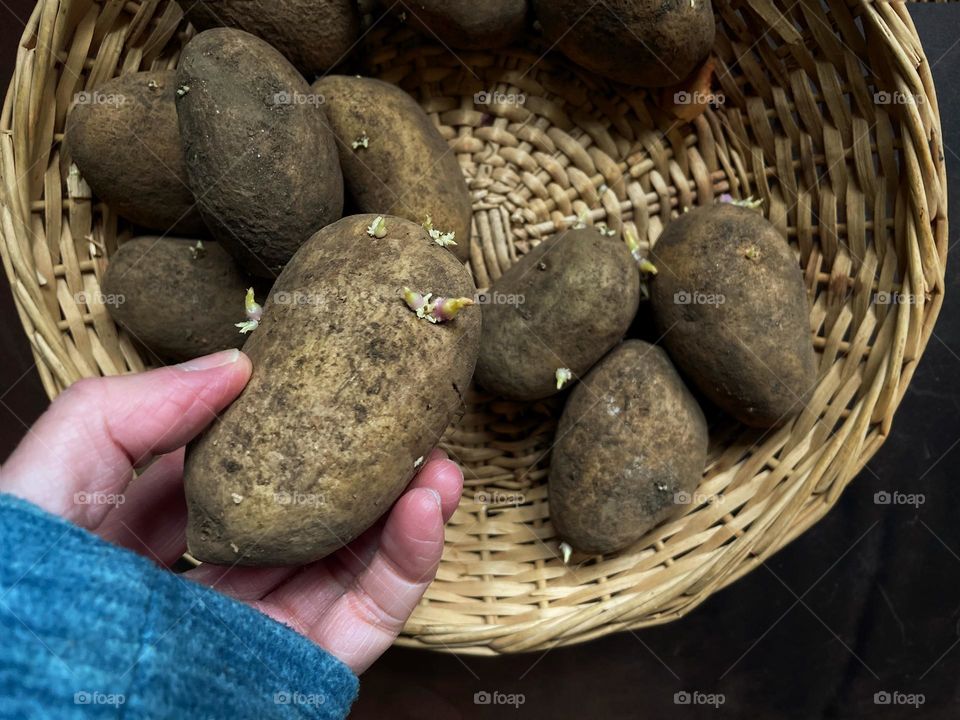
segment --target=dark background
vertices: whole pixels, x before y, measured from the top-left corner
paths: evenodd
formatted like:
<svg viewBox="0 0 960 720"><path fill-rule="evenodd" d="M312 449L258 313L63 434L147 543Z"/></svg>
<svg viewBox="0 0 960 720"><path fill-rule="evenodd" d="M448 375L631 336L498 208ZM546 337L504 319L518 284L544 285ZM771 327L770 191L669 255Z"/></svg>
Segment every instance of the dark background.
<svg viewBox="0 0 960 720"><path fill-rule="evenodd" d="M711 717L776 718L960 718L960 527L955 463L960 456L960 286L957 263L947 266L947 297L939 322L894 423L891 437L823 521L744 579L716 595L683 620L665 626L612 636L579 646L503 658L476 658L394 648L364 676L354 718L446 718L503 717L564 718L688 718ZM5 278L0 279L0 460L5 458L47 403ZM938 88L951 189L950 206L959 209L960 128L960 4L911 6ZM6 88L14 64L17 42L34 0L0 0L0 86ZM723 693L724 703L718 708L674 704L674 692ZM523 706L484 706L473 703L476 691L524 694ZM922 493L926 502L918 507L875 504L877 491ZM923 694L919 707L876 704L875 692ZM960 220L953 220L951 245L959 235Z"/></svg>

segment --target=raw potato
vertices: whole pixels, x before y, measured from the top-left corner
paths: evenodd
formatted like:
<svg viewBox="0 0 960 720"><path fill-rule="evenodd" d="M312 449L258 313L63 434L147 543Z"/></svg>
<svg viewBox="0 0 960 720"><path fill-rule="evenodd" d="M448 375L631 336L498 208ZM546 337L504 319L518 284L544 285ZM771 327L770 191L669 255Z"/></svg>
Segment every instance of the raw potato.
<svg viewBox="0 0 960 720"><path fill-rule="evenodd" d="M139 237L124 243L111 258L101 284L101 288L108 311L118 325L125 329L138 341L164 360L182 361L226 349L241 347L245 339L234 324L244 320L244 299L247 283L232 257L215 242L207 241L198 246L196 240L150 237Z"/></svg>
<svg viewBox="0 0 960 720"><path fill-rule="evenodd" d="M397 6L397 12L405 14L408 22L419 29L427 38L438 39L443 43L455 48L472 49L490 49L504 46L516 40L524 30L528 8L528 0L487 0L480 2L469 0L417 0ZM382 0L382 4L389 8L393 3L389 0Z"/></svg>
<svg viewBox="0 0 960 720"><path fill-rule="evenodd" d="M309 76L317 75L341 62L357 42L360 34L360 18L353 0L263 0L256 2L249 0L191 0L182 4L188 19L200 31L222 26L237 28L256 35L283 52L292 63Z"/></svg>
<svg viewBox="0 0 960 720"><path fill-rule="evenodd" d="M343 208L343 183L333 138L303 76L276 50L255 36L236 29L212 29L199 34L185 46L178 69L177 106L190 185L200 201L200 211L211 231L251 274L274 278L303 242L320 229L339 218Z"/></svg>
<svg viewBox="0 0 960 720"><path fill-rule="evenodd" d="M661 348L636 339L623 343L600 362L572 392L558 426L557 443L552 452L549 485L550 518L560 538L582 553L603 554L620 551L635 543L682 504L697 487L707 460L708 429L701 409Z"/></svg>
<svg viewBox="0 0 960 720"><path fill-rule="evenodd" d="M569 369L574 379L584 374L623 337L638 309L640 293L639 273L630 252L620 239L607 237L592 228L571 230L534 248L497 280L486 295L488 300L483 306L483 338L476 376L478 382L488 390L504 397L517 400L541 399L557 393L557 371L562 368Z"/></svg>
<svg viewBox="0 0 960 720"><path fill-rule="evenodd" d="M381 214L394 214L417 223L423 223L427 215L431 216L434 228L444 232L454 231L456 245L448 247L462 262L469 258L472 211L472 201L455 154L418 103L400 88L375 79L346 76L328 76L314 84L314 91L323 96L326 113L335 134L347 189L359 211Z"/></svg>
<svg viewBox="0 0 960 720"><path fill-rule="evenodd" d="M468 307L448 323L432 324L411 311L400 296L404 286L446 297L473 296L475 289L467 269L431 240L419 225L388 215L385 238L375 239L366 233L376 216L350 216L320 231L304 245L274 285L260 324L243 349L254 365L253 377L242 394L189 450L184 471L189 515L187 538L192 555L207 562L252 565L296 565L320 559L361 534L391 506L462 406L475 364L480 336L481 313L478 307Z"/></svg>
<svg viewBox="0 0 960 720"><path fill-rule="evenodd" d="M65 133L65 144L67 151L96 195L106 201L117 214L147 228L186 234L202 233L204 227L188 184L175 105L176 73L171 70L132 73L106 81L95 90L80 93L67 118Z"/></svg>
<svg viewBox="0 0 960 720"><path fill-rule="evenodd" d="M652 251L652 259L660 271L651 284L651 304L658 331L664 335L663 343L679 366L711 401L746 425L763 428L778 426L801 411L810 398L817 375L817 362L811 339L807 296L797 258L778 230L756 211L723 203L691 210L668 224Z"/></svg>
<svg viewBox="0 0 960 720"><path fill-rule="evenodd" d="M619 82L650 87L672 86L679 83L694 71L711 51L715 36L715 23L711 0L606 0L592 5L584 0L532 0L535 13L549 42L556 43L561 51L582 67Z"/></svg>

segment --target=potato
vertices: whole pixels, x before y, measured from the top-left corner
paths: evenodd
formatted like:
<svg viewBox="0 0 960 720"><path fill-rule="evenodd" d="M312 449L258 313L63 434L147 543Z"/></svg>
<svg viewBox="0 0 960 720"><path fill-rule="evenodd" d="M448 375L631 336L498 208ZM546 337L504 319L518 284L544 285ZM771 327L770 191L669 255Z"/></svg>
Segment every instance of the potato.
<svg viewBox="0 0 960 720"><path fill-rule="evenodd" d="M569 369L575 379L584 374L623 337L638 309L640 290L639 272L626 244L616 238L606 237L593 228L571 230L534 248L497 280L483 298L483 339L475 377L484 388L504 397L517 400L541 399L558 392L557 370Z"/></svg>
<svg viewBox="0 0 960 720"><path fill-rule="evenodd" d="M290 61L308 76L317 75L343 61L360 37L360 16L352 0L273 0L269 2L252 2L248 0L192 0L182 4L188 19L200 31L222 26L240 29L258 36L285 54Z"/></svg>
<svg viewBox="0 0 960 720"><path fill-rule="evenodd" d="M94 91L80 93L67 118L64 143L67 151L96 195L106 201L117 214L147 228L186 234L201 233L204 227L188 184L175 105L176 81L175 70L132 73L106 81Z"/></svg>
<svg viewBox="0 0 960 720"><path fill-rule="evenodd" d="M730 204L723 203L691 210L668 224L652 251L652 259L661 271L651 283L651 303L657 330L664 335L663 343L682 371L720 408L749 426L764 428L776 426L800 412L810 397L818 374L809 323L809 307L798 260L781 234L757 212Z"/></svg>
<svg viewBox="0 0 960 720"><path fill-rule="evenodd" d="M707 461L708 429L702 411L662 349L639 340L629 340L611 352L572 391L557 429L557 443L552 452L548 489L551 521L561 539L583 553L600 554L617 552L638 541L677 507L697 487Z"/></svg>
<svg viewBox="0 0 960 720"><path fill-rule="evenodd" d="M532 0L535 13L549 42L555 43L564 54L584 68L619 82L650 87L672 86L679 83L694 71L711 51L715 36L715 23L711 0L608 0L594 4L580 0Z"/></svg>
<svg viewBox="0 0 960 720"><path fill-rule="evenodd" d="M211 231L251 274L274 278L303 242L321 228L339 218L343 207L343 183L333 139L306 83L293 66L274 48L249 33L233 29L212 29L199 34L185 46L178 69L177 108L190 184L200 202L200 211Z"/></svg>
<svg viewBox="0 0 960 720"><path fill-rule="evenodd" d="M484 2L471 2L467 0L419 0L397 6L396 12L405 14L408 22L419 29L430 39L438 40L444 44L455 48L472 49L490 49L504 46L516 40L524 30L528 8L527 0L488 0ZM388 0L380 0L383 6L389 8L394 4Z"/></svg>
<svg viewBox="0 0 960 720"><path fill-rule="evenodd" d="M358 536L388 510L461 407L474 369L480 336L481 310L469 306L448 323L432 324L409 309L400 295L404 286L446 297L473 296L475 289L467 268L431 240L419 225L391 216L385 218L386 236L379 240L367 234L375 215L349 216L319 232L302 247L275 283L261 322L243 349L254 365L252 379L242 394L188 451L184 473L189 515L187 538L191 553L205 562L251 565L297 565L321 558Z"/></svg>
<svg viewBox="0 0 960 720"><path fill-rule="evenodd" d="M323 96L325 111L335 134L347 190L360 211L379 214L394 214L420 224L430 215L436 230L455 233L455 243L448 248L462 261L468 259L472 214L471 198L455 154L418 103L400 88L375 79L343 76L327 76L314 85L314 91Z"/></svg>
<svg viewBox="0 0 960 720"><path fill-rule="evenodd" d="M215 242L153 237L137 237L121 245L110 261L101 283L101 288L108 311L118 325L128 331L132 337L164 360L182 361L226 349L241 347L245 338L234 325L244 320L244 300L247 283L231 256Z"/></svg>

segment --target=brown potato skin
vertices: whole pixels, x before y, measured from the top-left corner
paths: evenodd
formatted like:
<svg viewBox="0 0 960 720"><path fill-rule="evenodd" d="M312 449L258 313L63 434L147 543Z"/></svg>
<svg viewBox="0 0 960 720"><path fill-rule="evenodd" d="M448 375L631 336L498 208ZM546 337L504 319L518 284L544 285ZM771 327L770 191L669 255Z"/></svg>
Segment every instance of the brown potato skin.
<svg viewBox="0 0 960 720"><path fill-rule="evenodd" d="M101 283L101 290L105 296L123 296L124 302L106 305L113 320L134 338L162 359L177 362L232 348L240 348L246 339L234 325L244 320L244 300L247 282L232 257L214 241L204 241L202 251L195 252L196 240L150 237L138 237L123 243L111 258Z"/></svg>
<svg viewBox="0 0 960 720"><path fill-rule="evenodd" d="M201 233L205 230L188 183L175 105L176 89L176 72L170 70L131 73L107 81L96 88L95 95L122 98L122 103L80 102L73 105L67 117L64 142L68 153L96 195L104 200L121 216L146 228L190 235Z"/></svg>
<svg viewBox="0 0 960 720"><path fill-rule="evenodd" d="M455 154L418 103L400 88L376 79L331 74L314 84L314 91L324 96L324 107L337 143L347 190L361 212L396 215L420 224L429 213L436 229L446 232L455 231L457 245L448 247L462 262L469 258L472 211L472 200ZM369 139L369 147L354 150L351 144L365 133Z"/></svg>
<svg viewBox="0 0 960 720"><path fill-rule="evenodd" d="M319 74L343 61L360 36L360 17L354 2L347 0L265 0L258 2L247 0L192 0L182 4L188 19L200 31L222 26L240 29L258 36L285 54L292 63L309 77Z"/></svg>
<svg viewBox="0 0 960 720"><path fill-rule="evenodd" d="M296 565L320 559L365 531L391 506L414 475L417 458L425 457L463 405L479 349L481 312L470 306L450 322L435 325L417 317L400 297L404 285L449 297L473 295L475 287L467 269L430 239L419 225L387 216L387 237L375 240L365 233L375 215L350 216L320 231L303 246L278 279L265 306L262 323L242 349L253 361L253 376L242 394L187 451L185 481L189 518L187 536L190 552L205 562L252 565ZM283 504L276 500L281 497L310 499L306 502Z"/></svg>
<svg viewBox="0 0 960 720"><path fill-rule="evenodd" d="M680 493L693 493L699 482L707 460L708 428L702 411L662 349L639 340L628 340L610 352L572 391L557 429L557 443L552 452L549 482L550 518L559 536L579 552L602 555L619 551L631 546L677 508Z"/></svg>
<svg viewBox="0 0 960 720"><path fill-rule="evenodd" d="M606 0L593 6L588 0L531 0L547 41L554 42L565 55L584 68L619 82L650 87L660 87L678 84L695 70L712 49L716 30L711 0L696 0L696 7L691 7L690 0Z"/></svg>
<svg viewBox="0 0 960 720"><path fill-rule="evenodd" d="M817 375L817 360L811 338L807 295L797 258L782 235L758 212L724 203L691 210L668 224L652 251L652 259L660 271L651 284L651 309L658 331L664 335L662 342L683 372L721 409L749 426L767 428L779 425L799 413L811 396ZM724 303L676 302L693 297L693 293L724 298Z"/></svg>
<svg viewBox="0 0 960 720"><path fill-rule="evenodd" d="M276 50L262 40L240 30L221 28L201 32L184 47L176 79L181 90L176 100L189 182L200 202L200 212L211 231L250 273L263 277L275 277L304 241L317 231L340 217L343 205L343 182L333 138L317 105L307 102L311 89L296 69ZM296 102L282 102L283 96Z"/></svg>
<svg viewBox="0 0 960 720"><path fill-rule="evenodd" d="M570 230L533 248L493 284L487 296L524 296L523 304L483 303L483 336L475 379L486 389L503 397L516 400L542 399L557 393L556 371L560 368L570 368L575 378L582 376L611 348L622 339L637 312L640 294L639 272L629 250L619 238L606 237L592 228Z"/></svg>
<svg viewBox="0 0 960 720"><path fill-rule="evenodd" d="M485 0L481 2L466 0L417 0L397 6L396 13L405 12L409 23L418 29L429 39L438 39L448 46L465 49L490 49L504 46L516 40L525 28L528 11L528 0ZM381 0L381 4L387 9L394 4L388 0Z"/></svg>

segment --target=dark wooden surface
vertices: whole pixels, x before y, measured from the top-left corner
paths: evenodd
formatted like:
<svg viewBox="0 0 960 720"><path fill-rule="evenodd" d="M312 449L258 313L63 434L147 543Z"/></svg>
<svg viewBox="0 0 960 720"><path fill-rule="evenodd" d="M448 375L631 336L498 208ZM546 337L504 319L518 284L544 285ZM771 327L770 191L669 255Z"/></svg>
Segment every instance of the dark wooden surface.
<svg viewBox="0 0 960 720"><path fill-rule="evenodd" d="M46 406L46 397L34 366L32 354L13 303L10 287L4 274L0 273L0 322L0 462L8 456L28 427ZM6 92L16 59L16 48L33 3L27 0L0 0L0 87Z"/></svg>
<svg viewBox="0 0 960 720"><path fill-rule="evenodd" d="M960 454L960 277L955 263L948 266L948 295L940 321L897 417L889 440L826 519L746 578L716 595L683 621L634 633L623 633L579 646L505 658L472 658L394 648L363 677L355 718L431 718L435 720L482 717L578 718L955 718L960 717L960 530L956 463ZM0 458L4 458L46 403L5 280L0 283ZM951 207L960 209L956 171L960 164L960 6L930 4L912 7L938 86L951 181ZM14 61L15 43L33 0L0 1L0 77L5 88ZM674 704L679 691L724 694L720 709ZM922 493L926 501L919 508L876 504L876 492ZM523 694L520 708L475 704L475 692ZM875 693L923 694L919 708L875 703ZM955 220L951 238L958 238L960 220Z"/></svg>

